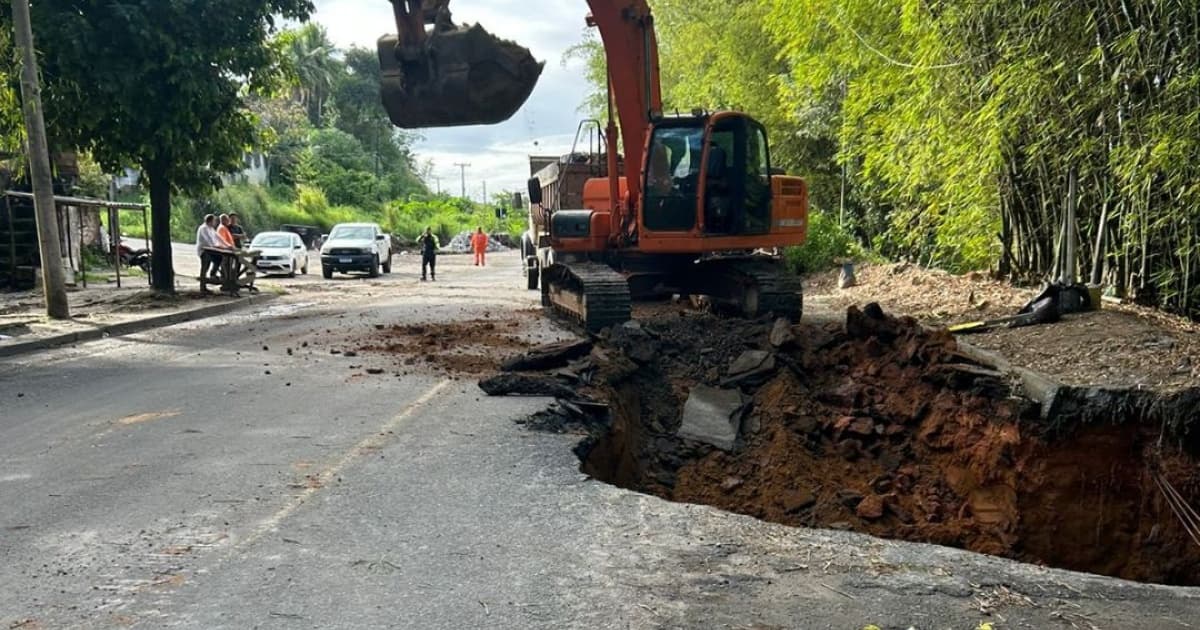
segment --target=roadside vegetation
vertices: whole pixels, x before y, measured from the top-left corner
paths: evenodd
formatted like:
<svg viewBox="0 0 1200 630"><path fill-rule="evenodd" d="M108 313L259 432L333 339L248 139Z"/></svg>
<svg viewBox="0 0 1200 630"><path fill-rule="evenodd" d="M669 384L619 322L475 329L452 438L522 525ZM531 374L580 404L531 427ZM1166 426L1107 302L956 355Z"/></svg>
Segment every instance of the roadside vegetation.
<svg viewBox="0 0 1200 630"><path fill-rule="evenodd" d="M833 227L851 234L859 245L885 256L956 271L990 270L1014 281L1040 281L1051 274L1072 168L1077 173L1080 274L1172 311L1200 316L1200 185L1200 27L1193 4L1155 1L1072 3L1053 0L921 3L902 0L749 0L732 5L716 0L651 0L659 32L666 109L735 108L751 113L769 127L775 164L808 179L815 212L812 237L822 251ZM592 77L605 77L597 43L579 45L571 54L591 59ZM604 101L601 96L587 101L598 113Z"/></svg>

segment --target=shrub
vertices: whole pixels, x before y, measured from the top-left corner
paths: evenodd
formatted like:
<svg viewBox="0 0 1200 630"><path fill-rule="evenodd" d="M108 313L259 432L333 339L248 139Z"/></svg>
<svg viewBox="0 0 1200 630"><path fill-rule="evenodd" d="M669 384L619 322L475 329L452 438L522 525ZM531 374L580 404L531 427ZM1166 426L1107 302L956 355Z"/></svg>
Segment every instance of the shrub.
<svg viewBox="0 0 1200 630"><path fill-rule="evenodd" d="M808 273L826 270L840 263L843 259L862 256L864 252L851 233L839 226L835 218L824 212L814 210L809 213L807 239L804 245L785 249L785 258L789 268L799 273Z"/></svg>

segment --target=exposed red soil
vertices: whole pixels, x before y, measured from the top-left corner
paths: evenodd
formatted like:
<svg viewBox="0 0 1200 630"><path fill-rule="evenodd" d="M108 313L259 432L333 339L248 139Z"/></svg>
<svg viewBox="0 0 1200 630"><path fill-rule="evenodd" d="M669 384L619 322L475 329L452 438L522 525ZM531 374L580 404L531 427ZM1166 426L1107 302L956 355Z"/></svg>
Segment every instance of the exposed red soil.
<svg viewBox="0 0 1200 630"><path fill-rule="evenodd" d="M868 309L873 316L852 311L844 332L799 328L800 346L777 354L784 366L762 386L744 388L753 398L753 408L743 421L740 442L732 453L675 437L688 387L713 380L711 372L746 345L766 346L762 323L704 331L710 352L673 355L676 339L692 344L697 322L682 318L646 323L655 358L609 372L609 398L615 417L611 433L598 441L585 460L584 470L596 477L679 501L707 504L785 524L853 529L885 537L934 543L1072 569L1155 582L1200 585L1200 549L1181 524L1151 475L1157 470L1193 506L1200 505L1200 471L1181 438L1150 418L1113 417L1110 423L1046 431L1028 403L1013 396L1004 377L968 363L949 334L928 332L911 319L894 319ZM634 346L618 335L607 344L608 351Z"/></svg>

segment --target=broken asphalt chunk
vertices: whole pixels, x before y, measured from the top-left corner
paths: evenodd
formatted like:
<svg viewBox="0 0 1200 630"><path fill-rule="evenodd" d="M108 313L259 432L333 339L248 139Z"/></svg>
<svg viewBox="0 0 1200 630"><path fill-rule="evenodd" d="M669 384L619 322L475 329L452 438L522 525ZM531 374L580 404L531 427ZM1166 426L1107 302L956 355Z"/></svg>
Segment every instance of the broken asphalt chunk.
<svg viewBox="0 0 1200 630"><path fill-rule="evenodd" d="M537 371L566 367L573 361L586 356L592 351L593 345L592 341L573 341L542 346L520 355L507 360L501 365L501 369L506 372Z"/></svg>
<svg viewBox="0 0 1200 630"><path fill-rule="evenodd" d="M575 391L551 377L522 375L518 374L502 374L479 381L479 387L490 396L523 395L552 397L570 399L575 397Z"/></svg>

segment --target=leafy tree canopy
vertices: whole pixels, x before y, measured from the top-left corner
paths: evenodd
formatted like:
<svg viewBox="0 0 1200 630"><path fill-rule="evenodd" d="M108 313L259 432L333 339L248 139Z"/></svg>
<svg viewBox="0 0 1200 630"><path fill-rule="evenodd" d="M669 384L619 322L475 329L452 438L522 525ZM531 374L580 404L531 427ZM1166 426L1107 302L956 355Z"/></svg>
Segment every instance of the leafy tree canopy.
<svg viewBox="0 0 1200 630"><path fill-rule="evenodd" d="M34 30L42 56L48 124L54 137L64 144L89 150L106 169L116 170L131 162L139 164L151 179L164 178L174 186L196 191L213 183L213 172L237 169L246 148L255 140L255 127L243 106L243 94L272 86L277 79L279 67L269 39L279 17L304 20L314 8L309 0L114 0L101 3L72 0L41 0L33 5Z"/></svg>
<svg viewBox="0 0 1200 630"><path fill-rule="evenodd" d="M114 0L84 3L77 0L40 0L32 5L35 38L42 53L46 115L51 137L63 145L87 150L110 172L134 162L140 166L150 185L155 256L153 282L156 289L170 292L174 287L170 242L171 190L204 191L217 183L215 172L236 170L247 147L254 141L258 130L243 104L244 94L269 88L279 76L278 56L269 41L279 18L305 20L315 8L309 0Z"/></svg>

